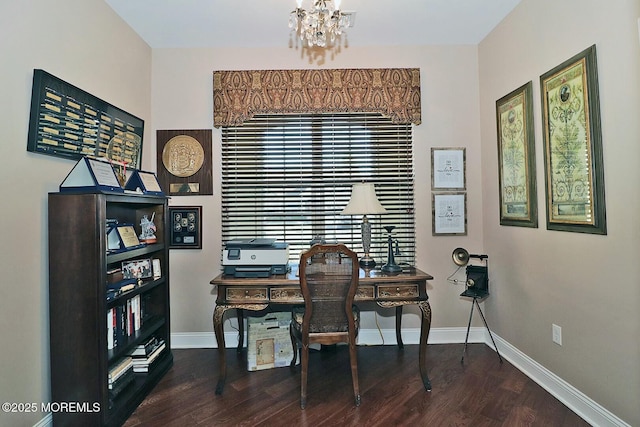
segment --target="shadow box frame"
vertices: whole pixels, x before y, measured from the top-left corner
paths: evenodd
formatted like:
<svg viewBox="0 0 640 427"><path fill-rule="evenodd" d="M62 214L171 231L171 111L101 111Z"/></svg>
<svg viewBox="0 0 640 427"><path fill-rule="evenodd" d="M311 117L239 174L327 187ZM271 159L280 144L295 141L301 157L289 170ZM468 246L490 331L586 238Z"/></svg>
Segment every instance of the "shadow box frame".
<svg viewBox="0 0 640 427"><path fill-rule="evenodd" d="M202 206L169 206L168 211L169 221L168 219L169 235L169 249L202 249ZM193 221L189 218L193 215Z"/></svg>

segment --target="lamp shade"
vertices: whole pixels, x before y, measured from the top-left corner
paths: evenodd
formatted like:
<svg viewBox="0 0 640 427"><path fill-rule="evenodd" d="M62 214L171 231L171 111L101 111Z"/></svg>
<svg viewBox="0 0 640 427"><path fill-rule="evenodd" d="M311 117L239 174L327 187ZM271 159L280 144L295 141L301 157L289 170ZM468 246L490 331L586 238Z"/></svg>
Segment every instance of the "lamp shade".
<svg viewBox="0 0 640 427"><path fill-rule="evenodd" d="M374 185L371 183L358 183L353 185L351 196L349 203L341 213L342 215L375 214L383 214L387 212L385 208L380 203L376 195Z"/></svg>

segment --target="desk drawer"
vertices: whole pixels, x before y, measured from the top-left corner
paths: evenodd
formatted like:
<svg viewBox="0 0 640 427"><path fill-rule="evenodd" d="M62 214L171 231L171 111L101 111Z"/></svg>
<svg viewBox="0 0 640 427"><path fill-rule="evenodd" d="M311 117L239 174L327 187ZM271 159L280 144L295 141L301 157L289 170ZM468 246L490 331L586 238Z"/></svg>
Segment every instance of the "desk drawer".
<svg viewBox="0 0 640 427"><path fill-rule="evenodd" d="M378 286L378 298L391 298L404 299L417 298L419 295L419 291L418 284L405 284L401 285L382 285Z"/></svg>
<svg viewBox="0 0 640 427"><path fill-rule="evenodd" d="M231 288L226 288L226 300L230 302L268 302L267 288L248 287L247 288L239 287L235 287Z"/></svg>
<svg viewBox="0 0 640 427"><path fill-rule="evenodd" d="M294 287L275 287L270 289L270 300L273 302L283 302L303 303L304 301L300 286Z"/></svg>
<svg viewBox="0 0 640 427"><path fill-rule="evenodd" d="M375 299L375 295L374 286L358 286L355 297L355 300L373 300Z"/></svg>

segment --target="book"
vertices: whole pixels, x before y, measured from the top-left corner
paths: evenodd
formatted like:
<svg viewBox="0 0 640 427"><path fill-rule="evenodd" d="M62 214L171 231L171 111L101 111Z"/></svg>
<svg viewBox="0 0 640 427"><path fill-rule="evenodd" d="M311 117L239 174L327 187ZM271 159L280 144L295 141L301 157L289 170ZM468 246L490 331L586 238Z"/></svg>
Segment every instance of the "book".
<svg viewBox="0 0 640 427"><path fill-rule="evenodd" d="M130 369L126 370L124 374L116 381L112 383L110 383L108 387L109 391L110 398L114 398L126 388L130 384L134 381L135 377L134 372L131 367Z"/></svg>
<svg viewBox="0 0 640 427"><path fill-rule="evenodd" d="M132 360L133 367L133 371L139 373L145 373L149 371L155 360L157 360L159 356L165 348L166 346L163 341L161 344L157 346L149 356L145 357L133 357Z"/></svg>
<svg viewBox="0 0 640 427"><path fill-rule="evenodd" d="M109 350L114 348L115 346L114 333L113 311L113 307L107 311L106 321L107 323L107 349Z"/></svg>
<svg viewBox="0 0 640 427"><path fill-rule="evenodd" d="M142 344L137 346L129 355L138 358L143 357L147 357L161 344L165 342L163 340L159 340L154 336Z"/></svg>
<svg viewBox="0 0 640 427"><path fill-rule="evenodd" d="M129 369L133 368L132 358L128 356L119 360L110 367L108 374L108 380L110 384L115 381Z"/></svg>

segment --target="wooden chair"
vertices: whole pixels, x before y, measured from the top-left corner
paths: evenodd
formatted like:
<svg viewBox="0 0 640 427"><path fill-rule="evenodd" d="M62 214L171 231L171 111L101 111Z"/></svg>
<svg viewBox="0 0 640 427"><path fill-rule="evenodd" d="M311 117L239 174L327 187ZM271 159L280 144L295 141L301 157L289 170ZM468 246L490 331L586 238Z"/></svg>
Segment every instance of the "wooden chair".
<svg viewBox="0 0 640 427"><path fill-rule="evenodd" d="M361 401L358 380L356 339L359 321L359 313L353 302L359 279L359 267L357 255L343 244L317 244L301 255L299 271L300 286L305 303L304 307L294 308L290 330L294 353L291 368L295 368L299 345L301 354L301 408L305 409L307 394L307 381L309 354L309 345L315 343L330 345L338 343L348 343L349 349L353 389L355 398L355 405L359 406Z"/></svg>

